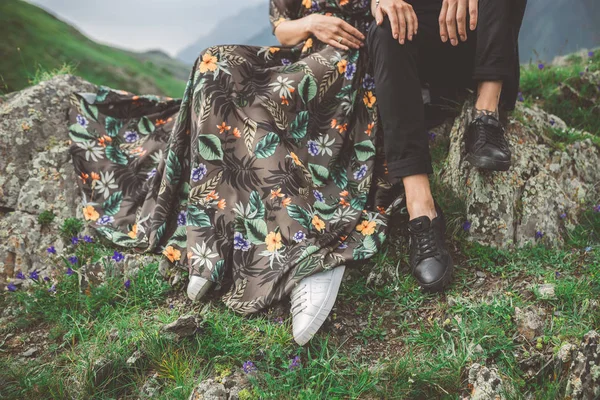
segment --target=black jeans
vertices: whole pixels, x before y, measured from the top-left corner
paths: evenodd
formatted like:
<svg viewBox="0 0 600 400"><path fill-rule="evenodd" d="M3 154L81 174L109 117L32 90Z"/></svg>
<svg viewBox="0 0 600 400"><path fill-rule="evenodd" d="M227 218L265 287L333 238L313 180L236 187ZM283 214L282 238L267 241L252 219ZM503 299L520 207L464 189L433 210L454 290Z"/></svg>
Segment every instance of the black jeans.
<svg viewBox="0 0 600 400"><path fill-rule="evenodd" d="M368 33L367 42L373 68L376 90L376 96L384 132L384 143L388 172L393 180L412 175L432 173L421 88L427 85L437 97L452 98L462 90L476 88L477 82L486 81L503 81L501 104L504 110L514 110L518 89L519 75L518 36L527 0L479 0L479 19L476 31L467 31L467 40L454 47L449 42L443 43L440 38L438 21L442 0L407 0L413 6L418 18L418 34L402 46L392 36L389 20L386 18L381 26L372 23Z"/></svg>

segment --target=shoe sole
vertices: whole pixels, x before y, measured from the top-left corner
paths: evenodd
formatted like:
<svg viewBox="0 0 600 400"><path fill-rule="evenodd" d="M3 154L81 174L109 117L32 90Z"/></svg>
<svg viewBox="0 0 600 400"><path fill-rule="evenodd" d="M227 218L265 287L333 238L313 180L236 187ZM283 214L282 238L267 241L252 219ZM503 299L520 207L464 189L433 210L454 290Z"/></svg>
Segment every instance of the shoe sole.
<svg viewBox="0 0 600 400"><path fill-rule="evenodd" d="M482 169L497 171L506 171L510 169L511 163L510 161L499 161L488 157L476 156L471 154L467 154L466 160L473 166Z"/></svg>
<svg viewBox="0 0 600 400"><path fill-rule="evenodd" d="M449 264L443 276L438 280L432 283L428 284L424 284L419 282L419 284L425 292L431 293L435 293L440 292L447 288L450 283L451 283L454 272L454 267L453 262L451 256L450 258Z"/></svg>
<svg viewBox="0 0 600 400"><path fill-rule="evenodd" d="M212 285L211 281L206 281L202 286L196 293L190 292L189 287L189 282L188 285L188 289L186 290L188 298L193 302L197 301L198 300L204 296L210 289Z"/></svg>
<svg viewBox="0 0 600 400"><path fill-rule="evenodd" d="M295 341L301 346L302 346L309 342L316 333L321 327L330 313L337 298L337 294L341 285L342 278L345 271L345 266L342 265L334 268L332 276L332 283L329 287L325 302L321 306L311 321L307 325L307 327L296 336L294 336Z"/></svg>

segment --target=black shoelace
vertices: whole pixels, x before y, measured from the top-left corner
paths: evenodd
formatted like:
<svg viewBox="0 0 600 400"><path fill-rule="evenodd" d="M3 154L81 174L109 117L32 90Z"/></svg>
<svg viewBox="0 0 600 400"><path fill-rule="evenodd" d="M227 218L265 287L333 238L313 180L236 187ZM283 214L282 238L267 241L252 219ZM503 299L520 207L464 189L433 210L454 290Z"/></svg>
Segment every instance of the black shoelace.
<svg viewBox="0 0 600 400"><path fill-rule="evenodd" d="M481 121L479 118L476 122L478 136L482 146L485 142L491 144L503 151L508 151L508 144L505 139L503 129L499 127L491 126L487 125Z"/></svg>
<svg viewBox="0 0 600 400"><path fill-rule="evenodd" d="M428 229L420 231L412 232L415 243L416 255L416 262L417 264L421 261L428 258L434 257L438 255L438 251L435 238L434 231L432 227Z"/></svg>

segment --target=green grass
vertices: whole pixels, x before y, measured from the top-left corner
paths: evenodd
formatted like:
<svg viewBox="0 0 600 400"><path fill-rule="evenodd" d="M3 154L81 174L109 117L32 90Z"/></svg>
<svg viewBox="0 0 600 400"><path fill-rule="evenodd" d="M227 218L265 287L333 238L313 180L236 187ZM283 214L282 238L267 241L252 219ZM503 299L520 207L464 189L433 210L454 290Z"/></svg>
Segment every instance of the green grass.
<svg viewBox="0 0 600 400"><path fill-rule="evenodd" d="M39 8L20 0L3 0L0 4L0 55L0 94L19 90L59 73L74 73L93 83L141 94L160 94L179 98L185 89L185 81L177 77L165 67L149 60L144 61L134 53L99 44L87 38L71 26L61 21Z"/></svg>

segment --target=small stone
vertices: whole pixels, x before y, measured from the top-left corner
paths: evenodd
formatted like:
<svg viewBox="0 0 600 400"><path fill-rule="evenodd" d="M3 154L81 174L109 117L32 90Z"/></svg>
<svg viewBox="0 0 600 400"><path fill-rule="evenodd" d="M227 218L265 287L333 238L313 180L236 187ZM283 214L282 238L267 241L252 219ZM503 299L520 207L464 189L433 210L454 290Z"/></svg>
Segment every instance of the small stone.
<svg viewBox="0 0 600 400"><path fill-rule="evenodd" d="M503 392L504 394L503 382L498 372L497 368L493 367L488 368L488 367L475 363L469 368L468 377L468 382L472 385L471 400L497 400L504 399Z"/></svg>
<svg viewBox="0 0 600 400"><path fill-rule="evenodd" d="M227 390L225 388L221 383L216 382L212 379L207 379L207 380L200 382L198 386L193 390L188 400L228 400Z"/></svg>
<svg viewBox="0 0 600 400"><path fill-rule="evenodd" d="M21 354L22 357L34 357L39 351L40 350L36 347L31 347L33 348L30 348Z"/></svg>
<svg viewBox="0 0 600 400"><path fill-rule="evenodd" d="M487 274L486 273L481 271L477 271L476 274L477 277L480 278L486 278L487 276Z"/></svg>
<svg viewBox="0 0 600 400"><path fill-rule="evenodd" d="M538 287L538 292L539 290L540 297L544 298L549 299L555 298L555 285L553 284L543 284Z"/></svg>
<svg viewBox="0 0 600 400"><path fill-rule="evenodd" d="M140 390L140 399L151 399L156 397L159 393L161 389L161 385L158 380L159 374L155 373L147 379L144 384Z"/></svg>
<svg viewBox="0 0 600 400"><path fill-rule="evenodd" d="M543 326L543 322L540 316L541 312L534 308L529 309L524 311L517 307L515 309L515 318L517 325L517 329L519 333L523 336L529 341L533 340L537 336L541 335Z"/></svg>
<svg viewBox="0 0 600 400"><path fill-rule="evenodd" d="M143 360L144 355L141 351L137 350L128 358L128 360L126 362L129 367L135 367L142 358Z"/></svg>
<svg viewBox="0 0 600 400"><path fill-rule="evenodd" d="M175 336L179 339L192 336L196 334L199 329L199 319L194 315L190 315L186 316L183 316L171 323L162 327L160 331L163 333L176 335Z"/></svg>

